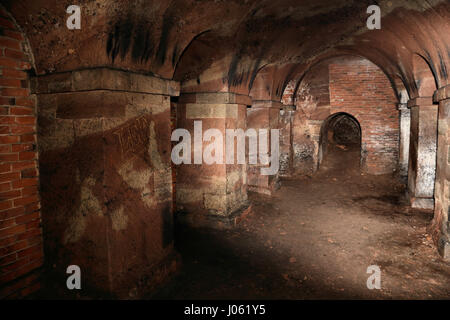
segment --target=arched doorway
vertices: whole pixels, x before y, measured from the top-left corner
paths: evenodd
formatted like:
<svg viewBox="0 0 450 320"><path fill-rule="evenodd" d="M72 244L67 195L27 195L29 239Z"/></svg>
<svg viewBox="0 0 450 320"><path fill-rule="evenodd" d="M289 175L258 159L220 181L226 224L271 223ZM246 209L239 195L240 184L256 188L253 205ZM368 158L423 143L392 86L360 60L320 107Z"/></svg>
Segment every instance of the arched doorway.
<svg viewBox="0 0 450 320"><path fill-rule="evenodd" d="M320 169L324 163L327 167L334 168L357 168L359 171L361 158L361 126L357 119L353 116L345 112L341 112L329 116L323 123L321 128L319 146L319 158L318 165Z"/></svg>

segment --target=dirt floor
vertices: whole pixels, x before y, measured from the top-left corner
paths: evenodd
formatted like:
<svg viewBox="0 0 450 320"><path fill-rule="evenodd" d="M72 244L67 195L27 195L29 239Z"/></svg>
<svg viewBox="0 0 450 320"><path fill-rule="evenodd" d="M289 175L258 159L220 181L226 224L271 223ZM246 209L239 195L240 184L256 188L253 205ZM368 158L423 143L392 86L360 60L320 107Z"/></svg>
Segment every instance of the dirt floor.
<svg viewBox="0 0 450 320"><path fill-rule="evenodd" d="M254 206L252 212L236 229L225 231L191 230L177 229L177 249L183 257L183 266L179 275L151 298L158 299L450 299L450 263L442 261L425 229L432 219L432 212L409 209L404 197L404 185L390 176L371 176L360 174L358 166L359 159L358 152L333 147L331 154L325 160L319 172L312 177L300 177L282 180L282 187L271 197L256 195L249 196ZM369 290L366 283L369 276L366 268L375 264L381 268L381 290Z"/></svg>

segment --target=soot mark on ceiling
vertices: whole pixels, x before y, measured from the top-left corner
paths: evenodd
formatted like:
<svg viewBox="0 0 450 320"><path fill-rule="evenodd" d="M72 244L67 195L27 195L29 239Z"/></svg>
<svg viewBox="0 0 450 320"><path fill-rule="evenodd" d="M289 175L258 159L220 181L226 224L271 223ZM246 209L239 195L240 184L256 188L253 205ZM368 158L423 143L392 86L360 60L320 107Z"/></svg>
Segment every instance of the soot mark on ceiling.
<svg viewBox="0 0 450 320"><path fill-rule="evenodd" d="M135 22L130 16L114 23L109 33L106 48L107 55L110 57L113 63L118 56L123 60L127 54L131 51L131 57L134 62L145 63L153 56L154 50L154 40L151 34L151 24L143 21Z"/></svg>
<svg viewBox="0 0 450 320"><path fill-rule="evenodd" d="M164 64L166 57L168 46L169 40L169 36L174 23L173 19L170 15L165 15L164 18L161 35L157 52L156 57L157 62L162 65Z"/></svg>
<svg viewBox="0 0 450 320"><path fill-rule="evenodd" d="M448 77L448 75L445 63L440 51L438 51L438 55L440 62L440 68L441 76L445 79L449 78Z"/></svg>

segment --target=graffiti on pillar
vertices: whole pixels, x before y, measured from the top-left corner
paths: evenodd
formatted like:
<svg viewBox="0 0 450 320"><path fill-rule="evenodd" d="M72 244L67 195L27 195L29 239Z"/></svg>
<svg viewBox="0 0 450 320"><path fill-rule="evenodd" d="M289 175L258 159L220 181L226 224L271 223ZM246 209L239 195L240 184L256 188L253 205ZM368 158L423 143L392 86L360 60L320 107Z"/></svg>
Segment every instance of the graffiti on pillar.
<svg viewBox="0 0 450 320"><path fill-rule="evenodd" d="M115 130L113 133L118 139L119 143L119 147L122 159L128 159L133 157L138 154L147 149L149 141L149 134L150 122L145 115L138 118Z"/></svg>

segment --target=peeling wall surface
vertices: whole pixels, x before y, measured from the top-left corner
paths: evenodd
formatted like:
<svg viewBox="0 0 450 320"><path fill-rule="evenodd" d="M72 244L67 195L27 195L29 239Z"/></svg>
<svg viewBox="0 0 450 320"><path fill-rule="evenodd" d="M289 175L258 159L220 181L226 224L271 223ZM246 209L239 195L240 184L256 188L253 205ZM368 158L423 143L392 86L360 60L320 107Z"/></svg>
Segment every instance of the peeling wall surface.
<svg viewBox="0 0 450 320"><path fill-rule="evenodd" d="M91 290L102 297L139 298L161 285L180 265L173 243L175 218L193 227L231 228L252 210L247 192L256 192L271 196L280 184L280 176L313 175L317 170L323 153L320 142L324 121L334 114L344 112L354 117L361 126L361 169L368 174L390 174L399 172L407 182L411 206L435 210L431 228L436 246L444 257L449 257L448 202L449 194L448 118L450 51L450 3L445 0L380 0L382 29L370 30L367 26L369 0L249 0L245 1L189 0L100 0L80 1L81 29L68 30L67 1L31 0L4 0L0 7L0 298L24 297L40 289L42 270L64 285L67 265L78 264ZM202 121L202 133L211 127L224 134L227 129L280 129L280 171L270 176L261 175L261 165L239 164L204 164L174 165L171 161L171 130L182 127L193 135L195 121ZM407 104L410 120L408 127L407 114L397 108L398 103Z"/></svg>

